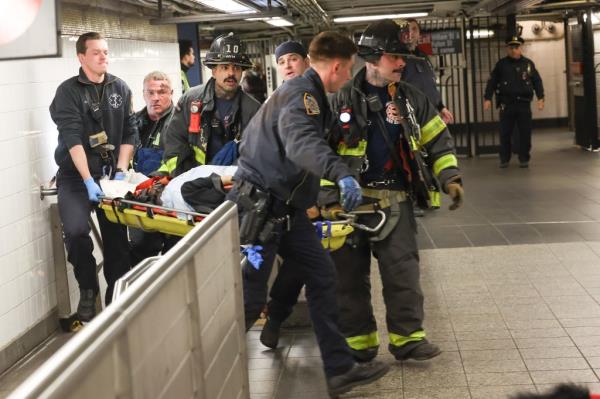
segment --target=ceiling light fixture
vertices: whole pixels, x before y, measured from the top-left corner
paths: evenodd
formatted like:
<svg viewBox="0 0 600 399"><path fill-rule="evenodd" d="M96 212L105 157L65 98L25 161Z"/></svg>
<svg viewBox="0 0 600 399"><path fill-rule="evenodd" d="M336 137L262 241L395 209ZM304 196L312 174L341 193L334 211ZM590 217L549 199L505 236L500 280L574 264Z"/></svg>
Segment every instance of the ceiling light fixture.
<svg viewBox="0 0 600 399"><path fill-rule="evenodd" d="M273 26L280 27L287 27L295 25L290 21L282 17L257 17L255 18L248 18L244 20L249 21L258 21L265 22Z"/></svg>
<svg viewBox="0 0 600 399"><path fill-rule="evenodd" d="M341 17L337 17L333 19L334 23L358 22L369 21L374 21L384 19L391 19L412 18L425 17L429 14L425 12L416 12L414 13L391 14L383 15L359 16Z"/></svg>
<svg viewBox="0 0 600 399"><path fill-rule="evenodd" d="M256 10L243 5L233 0L193 0L196 2L204 5L213 9L227 13L236 13L234 14L243 13L256 13Z"/></svg>

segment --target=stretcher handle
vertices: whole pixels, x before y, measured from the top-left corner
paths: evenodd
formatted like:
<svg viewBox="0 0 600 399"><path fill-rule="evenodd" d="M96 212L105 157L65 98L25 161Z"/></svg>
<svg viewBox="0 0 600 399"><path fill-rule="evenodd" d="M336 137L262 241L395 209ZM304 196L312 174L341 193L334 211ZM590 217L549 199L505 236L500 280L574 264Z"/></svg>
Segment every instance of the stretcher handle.
<svg viewBox="0 0 600 399"><path fill-rule="evenodd" d="M138 206L154 208L170 212L182 213L189 216L200 217L206 218L208 214L199 213L190 211L166 207L158 205L145 203L136 201L128 200L120 198L113 198L105 196L98 196L103 201L118 202L130 205L134 205Z"/></svg>
<svg viewBox="0 0 600 399"><path fill-rule="evenodd" d="M370 233L378 233L385 224L387 220L386 214L381 210L377 210L375 211L354 211L347 213L339 212L338 216L348 218L344 223L348 222L351 226ZM360 223L355 222L357 215L372 214L376 213L380 214L381 218L380 222L374 227L372 228Z"/></svg>

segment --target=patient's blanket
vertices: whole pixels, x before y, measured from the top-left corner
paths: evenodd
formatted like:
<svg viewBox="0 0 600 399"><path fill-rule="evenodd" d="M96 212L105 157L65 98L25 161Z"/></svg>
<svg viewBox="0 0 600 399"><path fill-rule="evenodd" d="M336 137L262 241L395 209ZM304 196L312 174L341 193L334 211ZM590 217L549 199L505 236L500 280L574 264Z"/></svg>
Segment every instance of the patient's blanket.
<svg viewBox="0 0 600 399"><path fill-rule="evenodd" d="M230 176L234 175L238 167L236 166L202 165L201 166L195 167L171 180L162 193L161 199L163 206L178 209L195 212L195 209L185 201L181 193L181 189L184 183L200 178L205 178L214 173L220 176ZM178 214L178 217L182 219L186 218L184 214Z"/></svg>

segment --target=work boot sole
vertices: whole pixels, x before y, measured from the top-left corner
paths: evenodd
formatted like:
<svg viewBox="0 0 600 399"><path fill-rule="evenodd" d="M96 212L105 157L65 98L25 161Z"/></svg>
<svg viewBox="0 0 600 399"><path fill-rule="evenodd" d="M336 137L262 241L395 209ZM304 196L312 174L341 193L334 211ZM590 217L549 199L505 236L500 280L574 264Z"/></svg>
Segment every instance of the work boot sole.
<svg viewBox="0 0 600 399"><path fill-rule="evenodd" d="M379 371L368 378L351 382L346 385L335 389L330 389L329 392L330 397L333 399L337 398L338 396L350 391L355 387L372 383L385 375L390 369L389 365L387 365Z"/></svg>

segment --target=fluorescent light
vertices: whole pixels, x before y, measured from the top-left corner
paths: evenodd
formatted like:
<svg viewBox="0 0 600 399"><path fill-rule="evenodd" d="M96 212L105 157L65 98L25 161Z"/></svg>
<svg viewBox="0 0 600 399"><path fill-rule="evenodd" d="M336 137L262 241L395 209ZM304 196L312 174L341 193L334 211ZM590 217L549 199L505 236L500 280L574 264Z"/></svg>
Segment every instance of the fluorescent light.
<svg viewBox="0 0 600 399"><path fill-rule="evenodd" d="M256 17L254 18L247 18L244 20L249 21L260 21L265 22L273 26L280 27L287 27L295 25L290 21L284 18L280 17Z"/></svg>
<svg viewBox="0 0 600 399"><path fill-rule="evenodd" d="M353 22L372 21L384 19L390 19L413 18L424 17L429 14L425 12L417 12L415 13L393 14L381 15L363 16L341 17L334 18L332 22L336 23Z"/></svg>
<svg viewBox="0 0 600 399"><path fill-rule="evenodd" d="M494 36L494 31L485 29L478 29L473 31L473 35L475 39L484 38L489 38ZM466 34L467 39L471 39L471 31L467 29Z"/></svg>
<svg viewBox="0 0 600 399"><path fill-rule="evenodd" d="M274 17L264 22L266 22L272 26L281 27L287 27L295 25L291 22L283 18L279 17Z"/></svg>
<svg viewBox="0 0 600 399"><path fill-rule="evenodd" d="M256 10L245 6L233 0L193 0L196 2L217 10L228 13L255 13Z"/></svg>
<svg viewBox="0 0 600 399"><path fill-rule="evenodd" d="M600 23L600 19L598 17L599 14L597 13L593 13L591 19L593 25L596 25Z"/></svg>

